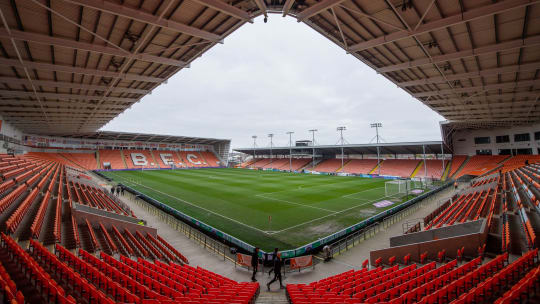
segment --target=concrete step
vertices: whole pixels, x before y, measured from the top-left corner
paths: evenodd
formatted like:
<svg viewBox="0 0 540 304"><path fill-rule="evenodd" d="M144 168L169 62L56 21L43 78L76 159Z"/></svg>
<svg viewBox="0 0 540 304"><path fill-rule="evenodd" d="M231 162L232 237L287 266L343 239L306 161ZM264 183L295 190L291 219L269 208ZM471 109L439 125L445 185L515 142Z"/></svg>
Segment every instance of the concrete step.
<svg viewBox="0 0 540 304"><path fill-rule="evenodd" d="M267 296L268 297L263 297L259 296L256 301L255 303L258 304L287 304L289 303L285 295L283 295L283 296L279 298Z"/></svg>
<svg viewBox="0 0 540 304"><path fill-rule="evenodd" d="M274 284L271 291L267 291L266 286L267 285L261 284L261 288L260 293L255 303L258 304L271 304L269 303L276 304L282 304L289 303L286 296L285 290L280 290L276 289L278 285Z"/></svg>

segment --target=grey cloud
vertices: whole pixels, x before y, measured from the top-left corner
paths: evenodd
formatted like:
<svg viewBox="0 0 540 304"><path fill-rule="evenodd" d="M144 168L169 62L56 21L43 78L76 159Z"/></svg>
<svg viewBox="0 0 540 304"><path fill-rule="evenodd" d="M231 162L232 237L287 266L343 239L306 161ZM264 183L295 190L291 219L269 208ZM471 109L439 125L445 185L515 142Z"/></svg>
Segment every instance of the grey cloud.
<svg viewBox="0 0 540 304"><path fill-rule="evenodd" d="M294 139L306 139L311 137L307 129L318 128L317 141L323 144L335 144L339 138L335 128L340 125L347 125L346 138L351 143L366 143L373 137L374 131L369 128L369 123L379 121L383 123L382 136L388 141L412 141L441 139L438 123L442 118L389 81L305 25L299 24L293 19L272 15L266 25L260 19L243 27L225 39L225 45L218 45L194 62L191 68L180 72L137 104L105 126L106 130L224 138L231 138L233 147L252 146L251 135L259 135L258 146L268 146L267 133L275 133L275 145L288 145L288 138L285 132L289 130L295 131Z"/></svg>

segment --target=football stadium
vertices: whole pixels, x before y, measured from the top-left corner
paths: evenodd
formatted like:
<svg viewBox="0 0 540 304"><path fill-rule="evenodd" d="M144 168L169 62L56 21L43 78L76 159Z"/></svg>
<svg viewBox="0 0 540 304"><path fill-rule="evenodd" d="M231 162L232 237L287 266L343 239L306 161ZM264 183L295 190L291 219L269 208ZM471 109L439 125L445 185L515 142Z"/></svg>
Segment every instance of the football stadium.
<svg viewBox="0 0 540 304"><path fill-rule="evenodd" d="M540 266L537 234L540 230L540 0L198 0L0 0L0 8L0 200L0 303L236 303L317 303L540 303ZM380 123L371 123L377 139L369 143L346 143L342 125L340 142L329 145L312 140L293 140L290 130L288 145L277 145L261 146L240 146L229 139L192 136L171 130L170 134L146 134L143 122L137 132L106 131L103 127L151 94L158 95L172 78L218 44L247 23L268 22L269 16L297 20L385 79L387 87L394 86L445 119L439 123L440 141L379 141ZM204 114L192 111L188 114L204 120Z"/></svg>

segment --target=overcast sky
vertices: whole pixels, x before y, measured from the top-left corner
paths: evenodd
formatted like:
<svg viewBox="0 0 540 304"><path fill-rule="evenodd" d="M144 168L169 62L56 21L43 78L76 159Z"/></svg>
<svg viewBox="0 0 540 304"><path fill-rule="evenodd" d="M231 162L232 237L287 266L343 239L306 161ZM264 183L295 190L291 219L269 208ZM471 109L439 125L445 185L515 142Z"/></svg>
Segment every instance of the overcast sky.
<svg viewBox="0 0 540 304"><path fill-rule="evenodd" d="M105 126L104 130L232 139L232 147L251 147L253 143L251 136L258 135L257 146L269 146L268 133L274 133L274 146L288 145L287 131L294 131L293 140L310 139L309 129L318 129L315 140L320 144L336 144L338 140L337 126L346 126L345 139L350 143L368 143L376 132L368 126L372 122L382 122L381 136L386 142L407 141L440 140L439 121L444 119L352 56L307 26L290 17L284 18L279 15L271 15L266 25L260 17L252 24L247 24L226 38L224 45L217 45L193 63L189 69L184 69L128 110Z"/></svg>

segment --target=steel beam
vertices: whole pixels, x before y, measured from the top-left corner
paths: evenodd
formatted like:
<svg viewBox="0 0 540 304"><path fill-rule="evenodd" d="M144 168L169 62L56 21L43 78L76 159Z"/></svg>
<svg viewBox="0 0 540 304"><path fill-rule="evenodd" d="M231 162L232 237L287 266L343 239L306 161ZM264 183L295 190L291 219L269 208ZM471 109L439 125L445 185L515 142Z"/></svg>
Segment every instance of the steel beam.
<svg viewBox="0 0 540 304"><path fill-rule="evenodd" d="M96 43L90 43L57 37L53 37L37 33L19 31L17 30L11 30L11 34L4 29L0 29L0 37L7 38L12 38L17 40L49 45L92 52L125 58L131 55L129 51ZM187 66L188 64L182 61L148 54L136 54L136 59L147 62L156 63L174 66L183 67Z"/></svg>
<svg viewBox="0 0 540 304"><path fill-rule="evenodd" d="M287 16L287 15L292 7L292 4L293 6L295 0L286 0L286 1L283 7L283 15L282 15L283 17Z"/></svg>
<svg viewBox="0 0 540 304"><path fill-rule="evenodd" d="M252 18L250 14L241 9L235 7L226 3L226 2L219 0L191 0L198 3L204 6L209 7L226 14L239 19L244 20L248 20Z"/></svg>
<svg viewBox="0 0 540 304"><path fill-rule="evenodd" d="M113 2L101 0L63 0L66 2L94 9L135 20L141 22L150 24L169 30L189 35L218 43L221 39L220 36L194 27L170 20L165 20L141 9L126 5L118 4Z"/></svg>
<svg viewBox="0 0 540 304"><path fill-rule="evenodd" d="M532 99L528 101L523 101L501 102L495 102L476 104L469 104L449 106L442 106L432 105L431 108L436 111L440 112L441 111L446 111L459 109L467 111L467 110L484 109L496 109L512 107L520 107L525 106L525 107L533 105L536 101Z"/></svg>
<svg viewBox="0 0 540 304"><path fill-rule="evenodd" d="M446 28L452 26L471 21L480 18L501 13L526 6L533 5L540 2L539 0L507 0L483 6L461 13L434 21L428 22L417 26L416 30L409 31L405 30L398 31L393 33L376 38L353 45L348 49L352 52L360 51L407 38Z"/></svg>
<svg viewBox="0 0 540 304"><path fill-rule="evenodd" d="M296 14L297 20L299 22L303 21L321 12L341 3L345 1L346 0L322 0Z"/></svg>
<svg viewBox="0 0 540 304"><path fill-rule="evenodd" d="M406 87L410 86L431 84L442 83L446 83L446 80L453 81L455 80L459 80L489 76L504 74L509 73L525 72L530 71L535 71L540 68L540 62L532 62L532 63L517 65L513 65L496 68L489 69L485 69L478 71L465 73L461 73L445 75L446 79L442 77L432 77L428 78L396 83L400 87Z"/></svg>
<svg viewBox="0 0 540 304"><path fill-rule="evenodd" d="M267 8L265 3L264 0L253 0L259 9L263 14L266 18L267 16Z"/></svg>
<svg viewBox="0 0 540 304"><path fill-rule="evenodd" d="M480 92L493 90L504 89L509 89L521 87L527 87L531 86L540 85L540 78L535 80L522 80L515 82L510 82L480 86L466 87L462 88L448 89L433 91L421 92L412 94L412 96L416 98L432 96L436 96L450 94L472 92Z"/></svg>
<svg viewBox="0 0 540 304"><path fill-rule="evenodd" d="M468 97L464 99L449 98L447 99L438 99L440 100L432 99L425 101L418 99L427 105L430 106L438 104L451 103L463 104L464 101L471 102L478 101L483 102L487 102L488 99L493 101L493 102L501 100L507 99L511 100L516 98L535 97L540 93L540 91L529 91L525 92L505 93L502 94L492 95L487 96L483 95Z"/></svg>
<svg viewBox="0 0 540 304"><path fill-rule="evenodd" d="M84 114L88 113L94 109L81 108L55 107L44 107L44 110L53 115L57 115L56 113L71 113ZM41 113L41 108L33 107L9 106L7 106L0 104L0 112L13 112L36 113ZM114 111L108 110L97 110L96 113L103 114L107 114L116 116L121 110Z"/></svg>
<svg viewBox="0 0 540 304"><path fill-rule="evenodd" d="M83 84L68 82L52 81L42 80L38 80L32 79L32 82L37 85L44 87L52 87L64 89L76 89L87 90L102 91L106 91L107 87L105 86L97 85ZM30 81L24 78L4 77L0 77L0 83L4 83L14 85L28 85ZM145 94L149 93L149 90L135 89L129 88L115 87L112 92L122 93Z"/></svg>
<svg viewBox="0 0 540 304"><path fill-rule="evenodd" d="M125 80L133 80L146 82L161 83L164 79L156 77L138 75L129 73L120 75L116 72L106 71L101 70L77 67L70 66L66 65L54 64L38 62L34 62L24 61L24 64L21 64L18 60L12 59L0 58L0 65L11 66L20 68L24 68L26 67L38 70L51 71L80 74L97 76L102 77L118 77Z"/></svg>
<svg viewBox="0 0 540 304"><path fill-rule="evenodd" d="M49 107L68 107L72 109L77 110L76 106L82 109L92 108L92 109L96 108L96 103L89 103L85 101L79 101L75 103L66 101L55 101L47 100L42 102L44 108ZM0 106L31 106L39 106L36 100L27 100L5 99L0 99ZM112 110L124 110L130 107L116 104L111 102L108 102L101 104L100 108L102 109L106 108Z"/></svg>
<svg viewBox="0 0 540 304"><path fill-rule="evenodd" d="M465 115L463 116L472 115L479 115L498 116L502 116L506 115L506 116L518 114L525 114L529 112L529 108L517 108L513 109L509 108L505 109L501 109L494 110L486 109L472 109L466 110L446 111L438 112L445 117L449 117L459 115ZM534 112L540 111L540 109L534 110Z"/></svg>
<svg viewBox="0 0 540 304"><path fill-rule="evenodd" d="M446 54L433 56L431 58L424 58L378 68L377 67L377 72L382 73L397 71L421 66L440 63L458 59L482 55L526 47L536 46L540 44L540 34L523 39L517 39L470 49Z"/></svg>
<svg viewBox="0 0 540 304"><path fill-rule="evenodd" d="M134 103L139 99L127 98L115 97L105 96L107 97L101 96L80 95L61 93L37 92L37 95L43 98L47 98L65 100L84 100L88 101L93 100L102 100L117 102ZM1 97L34 97L34 92L22 91L0 90Z"/></svg>

